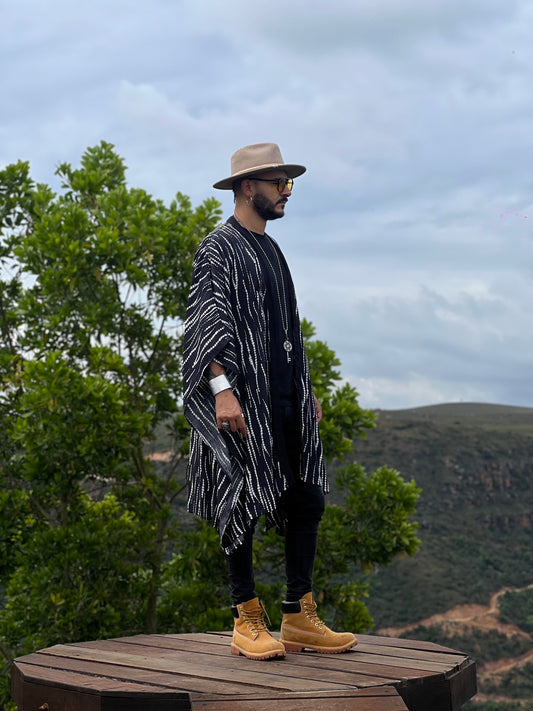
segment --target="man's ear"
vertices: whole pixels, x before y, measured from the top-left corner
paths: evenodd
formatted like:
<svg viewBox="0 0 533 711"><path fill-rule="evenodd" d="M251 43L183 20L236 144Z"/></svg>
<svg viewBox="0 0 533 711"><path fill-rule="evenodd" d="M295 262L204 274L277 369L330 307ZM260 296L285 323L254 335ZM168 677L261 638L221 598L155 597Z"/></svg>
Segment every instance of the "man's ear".
<svg viewBox="0 0 533 711"><path fill-rule="evenodd" d="M252 181L249 179L244 178L241 182L241 190L245 198L248 199L252 196Z"/></svg>

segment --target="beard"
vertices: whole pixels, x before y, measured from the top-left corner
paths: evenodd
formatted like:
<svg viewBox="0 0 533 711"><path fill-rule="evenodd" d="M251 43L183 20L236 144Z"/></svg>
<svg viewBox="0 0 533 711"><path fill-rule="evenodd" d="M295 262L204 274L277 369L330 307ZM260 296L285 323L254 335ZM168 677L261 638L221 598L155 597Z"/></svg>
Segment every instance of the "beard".
<svg viewBox="0 0 533 711"><path fill-rule="evenodd" d="M279 202L274 202L263 195L259 193L252 197L252 203L258 215L263 219L267 221L281 218L284 214L284 211L278 212L276 210L276 206ZM285 204L284 199L281 203Z"/></svg>

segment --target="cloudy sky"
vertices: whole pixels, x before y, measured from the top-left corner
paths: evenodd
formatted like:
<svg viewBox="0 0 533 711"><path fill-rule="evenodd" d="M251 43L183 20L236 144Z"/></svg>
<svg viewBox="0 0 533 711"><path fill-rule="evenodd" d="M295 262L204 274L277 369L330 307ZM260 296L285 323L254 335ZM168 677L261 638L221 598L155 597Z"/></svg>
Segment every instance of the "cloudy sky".
<svg viewBox="0 0 533 711"><path fill-rule="evenodd" d="M287 162L304 163L309 171L297 181L283 220L273 223L269 232L280 241L294 275L301 312L342 360L342 375L358 389L363 406L391 409L453 401L476 401L533 406L533 281L533 42L533 4L527 0L299 0L258 3L241 0L96 0L86 3L61 0L0 0L0 166L22 159L31 161L33 178L58 186L53 171L63 160L77 165L84 149L105 140L114 144L128 166L128 182L168 202L178 190L189 195L195 204L216 194L228 216L232 210L231 195L211 189L213 182L229 175L229 155L242 144L277 141Z"/></svg>

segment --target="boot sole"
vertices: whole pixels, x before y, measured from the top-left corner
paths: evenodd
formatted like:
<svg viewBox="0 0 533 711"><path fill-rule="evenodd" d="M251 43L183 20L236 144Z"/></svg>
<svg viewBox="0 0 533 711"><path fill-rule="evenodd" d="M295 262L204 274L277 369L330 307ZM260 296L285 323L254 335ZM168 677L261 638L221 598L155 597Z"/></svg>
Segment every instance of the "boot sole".
<svg viewBox="0 0 533 711"><path fill-rule="evenodd" d="M308 645L302 645L285 641L282 638L281 641L285 648L286 652L300 652L305 649L317 652L323 654L336 654L346 652L357 645L357 640L354 641L339 647L324 647Z"/></svg>
<svg viewBox="0 0 533 711"><path fill-rule="evenodd" d="M244 651L235 645L231 643L231 654L237 656L242 655L249 659L258 661L265 660L273 658L285 658L285 651L275 651L258 654L253 653Z"/></svg>

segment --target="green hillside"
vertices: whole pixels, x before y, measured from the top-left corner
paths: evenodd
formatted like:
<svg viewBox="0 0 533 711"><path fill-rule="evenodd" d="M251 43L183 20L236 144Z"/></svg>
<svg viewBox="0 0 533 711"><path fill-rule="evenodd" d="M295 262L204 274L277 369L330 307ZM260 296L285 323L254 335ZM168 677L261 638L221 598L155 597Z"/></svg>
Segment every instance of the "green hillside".
<svg viewBox="0 0 533 711"><path fill-rule="evenodd" d="M381 411L377 428L356 443L355 458L369 470L383 464L396 468L408 479L414 478L422 489L418 509L422 547L413 559L396 561L389 569L375 571L370 606L378 627L409 623L464 602L488 602L491 594L505 586L520 587L533 582L533 547L530 542L533 526L533 409L478 404L460 403L398 411Z"/></svg>
<svg viewBox="0 0 533 711"><path fill-rule="evenodd" d="M413 478L422 489L417 516L420 526L421 549L412 559L397 560L387 569L380 569L371 574L372 587L369 604L378 631L387 628L400 636L428 638L468 652L478 660L482 703L471 706L488 711L530 708L517 701L533 698L533 644L531 635L533 620L533 593L529 587L533 582L533 409L471 403L458 403L379 413L378 427L356 443L355 458L370 471L382 464L397 468L407 480ZM516 665L498 675L498 658L516 659ZM463 605L456 616L452 610Z"/></svg>

